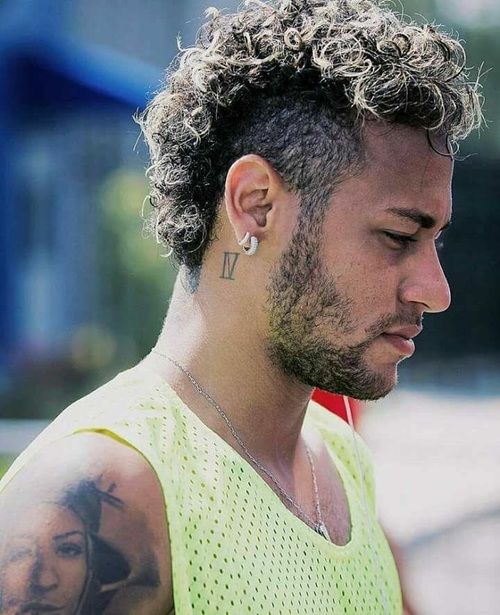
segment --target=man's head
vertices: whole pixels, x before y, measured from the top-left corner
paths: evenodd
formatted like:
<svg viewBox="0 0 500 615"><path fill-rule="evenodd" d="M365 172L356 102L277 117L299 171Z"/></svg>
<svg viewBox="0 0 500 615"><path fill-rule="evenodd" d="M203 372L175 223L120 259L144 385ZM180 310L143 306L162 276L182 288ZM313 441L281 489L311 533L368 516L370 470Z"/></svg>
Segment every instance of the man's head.
<svg viewBox="0 0 500 615"><path fill-rule="evenodd" d="M438 253L441 228L447 226L451 217L451 184L453 161L432 151L423 132L413 128L380 124L367 127L365 137L366 163L362 173L344 180L330 198L330 205L324 217L315 220L300 212L294 235L273 270L268 288L270 321L269 353L288 373L313 386L359 399L375 399L386 395L396 384L396 364L413 352L413 345L381 334L396 331L408 339L418 334L424 312L438 312L447 309L450 302L450 291L440 265Z"/></svg>
<svg viewBox="0 0 500 615"><path fill-rule="evenodd" d="M291 375L308 384L360 398L379 398L395 384L395 366L404 356L380 333L421 322L423 312L446 310L450 294L437 258L434 240L451 215L450 189L452 166L449 145L466 136L481 121L480 98L465 76L463 49L457 41L431 27L405 23L388 10L368 0L286 0L278 3L248 2L236 15L221 15L213 9L195 47L184 51L164 90L157 94L140 120L151 150L151 201L155 210L149 222L159 241L167 245L190 279L193 293L203 276L218 288L223 254L240 250L235 241L248 231L260 240L258 254L238 262L240 285L217 290L229 294L265 341L268 355ZM420 210L437 221L433 228L422 228L408 218L386 209ZM411 236L409 241L391 238L390 233Z"/></svg>

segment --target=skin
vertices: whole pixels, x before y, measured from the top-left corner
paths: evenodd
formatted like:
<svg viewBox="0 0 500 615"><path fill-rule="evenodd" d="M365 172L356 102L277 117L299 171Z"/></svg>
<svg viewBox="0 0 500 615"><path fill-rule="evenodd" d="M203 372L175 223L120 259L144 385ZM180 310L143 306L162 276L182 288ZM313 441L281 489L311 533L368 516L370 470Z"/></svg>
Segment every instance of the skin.
<svg viewBox="0 0 500 615"><path fill-rule="evenodd" d="M87 574L85 530L81 521L74 513L55 504L46 503L25 512L16 522L17 527L28 530L10 535L2 558L3 564L0 579L0 588L3 608L2 613L13 615L31 606L30 612L39 606L61 615L69 615L75 612L84 587Z"/></svg>

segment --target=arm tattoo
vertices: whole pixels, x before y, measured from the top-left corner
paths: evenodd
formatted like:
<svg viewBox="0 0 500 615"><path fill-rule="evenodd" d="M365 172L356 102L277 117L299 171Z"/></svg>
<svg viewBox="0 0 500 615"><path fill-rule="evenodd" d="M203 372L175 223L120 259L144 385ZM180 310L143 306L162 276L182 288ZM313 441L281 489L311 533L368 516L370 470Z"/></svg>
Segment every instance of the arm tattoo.
<svg viewBox="0 0 500 615"><path fill-rule="evenodd" d="M61 615L97 615L116 611L108 607L118 595L133 586L137 597L137 588L158 588L160 583L157 561L151 549L147 547L141 557L134 562L122 544L106 535L102 526L120 523L120 518L127 516L127 507L123 500L113 495L116 485L112 484L104 491L100 478L94 480L81 480L64 489L60 497L33 505L29 498L16 507L16 516L9 520L8 527L0 540L0 615L14 615L20 613L57 613Z"/></svg>
<svg viewBox="0 0 500 615"><path fill-rule="evenodd" d="M223 271L221 276L218 276L223 279L234 280L233 273L234 275L235 266L239 256L239 253L228 252L224 252Z"/></svg>

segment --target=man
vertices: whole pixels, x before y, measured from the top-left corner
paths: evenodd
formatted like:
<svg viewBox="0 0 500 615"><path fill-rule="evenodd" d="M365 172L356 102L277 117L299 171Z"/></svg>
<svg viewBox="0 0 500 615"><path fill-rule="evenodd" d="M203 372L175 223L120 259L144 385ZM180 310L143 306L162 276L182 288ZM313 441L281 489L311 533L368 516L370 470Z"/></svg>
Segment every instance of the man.
<svg viewBox="0 0 500 615"><path fill-rule="evenodd" d="M98 536L126 559L129 572L102 613L219 613L400 614L403 606L394 561L376 518L371 465L365 446L344 423L309 400L314 387L363 400L383 397L396 386L398 362L412 354L424 313L447 310L450 293L435 246L451 217L452 145L480 123L480 98L463 71L464 53L458 42L430 27L402 23L394 14L366 0L286 0L277 5L250 1L236 15L221 15L212 9L195 46L183 52L165 87L139 119L151 149L152 215L149 226L162 244L169 246L180 269L164 326L155 348L145 359L65 410L13 466L2 482L1 513L15 520L21 492L35 501L62 501L84 479L123 503L122 509L103 507ZM45 580L43 599L49 604L51 581ZM40 564L37 574L50 580L49 571ZM55 527L56 518L47 513L44 523ZM159 583L143 583L143 571Z"/></svg>

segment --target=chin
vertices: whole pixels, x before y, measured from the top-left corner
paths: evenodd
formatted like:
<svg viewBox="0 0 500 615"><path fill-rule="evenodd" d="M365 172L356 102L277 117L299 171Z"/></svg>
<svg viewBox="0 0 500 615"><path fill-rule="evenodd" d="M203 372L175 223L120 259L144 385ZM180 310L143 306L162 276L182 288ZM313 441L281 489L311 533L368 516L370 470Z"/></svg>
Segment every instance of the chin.
<svg viewBox="0 0 500 615"><path fill-rule="evenodd" d="M339 395L343 395L361 401L374 401L383 398L393 390L397 384L397 370L392 365L392 371L388 368L385 372L375 371L366 371L359 377L354 377L341 381L337 380L333 381L312 383L312 385L320 389Z"/></svg>
<svg viewBox="0 0 500 615"><path fill-rule="evenodd" d="M360 381L353 381L352 386L348 387L349 391L343 394L361 401L375 401L388 395L398 385L398 377L397 366L392 364L387 366L382 370L372 370L365 372L364 378Z"/></svg>
<svg viewBox="0 0 500 615"><path fill-rule="evenodd" d="M393 365L389 365L386 370L381 376L380 383L378 390L374 390L372 396L365 399L374 401L382 398L388 395L397 386L398 382L398 375L397 366Z"/></svg>

